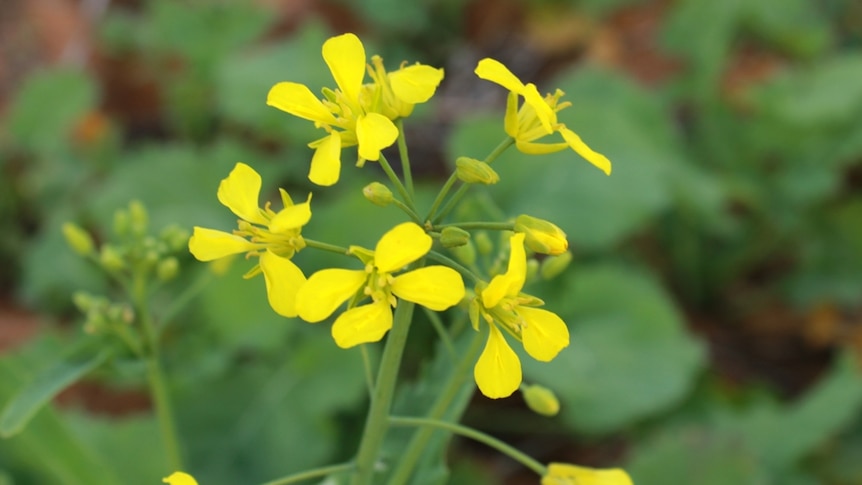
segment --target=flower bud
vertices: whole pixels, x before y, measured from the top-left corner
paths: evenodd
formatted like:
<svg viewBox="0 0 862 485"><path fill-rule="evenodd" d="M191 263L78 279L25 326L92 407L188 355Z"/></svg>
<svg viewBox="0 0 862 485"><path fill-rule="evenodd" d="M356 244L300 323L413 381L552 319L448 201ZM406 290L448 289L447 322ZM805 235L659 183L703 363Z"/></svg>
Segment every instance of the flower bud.
<svg viewBox="0 0 862 485"><path fill-rule="evenodd" d="M514 229L517 232L525 234L525 246L537 253L553 255L557 255L561 254L567 250L568 245L565 233L557 226L547 221L526 215L521 215L516 218Z"/></svg>
<svg viewBox="0 0 862 485"><path fill-rule="evenodd" d="M378 182L372 182L363 188L363 194L365 198L374 204L383 207L389 205L393 199L393 195L389 188L383 184Z"/></svg>
<svg viewBox="0 0 862 485"><path fill-rule="evenodd" d="M139 200L132 200L129 205L129 220L132 233L136 235L141 236L147 233L148 226L149 222L148 213L144 205Z"/></svg>
<svg viewBox="0 0 862 485"><path fill-rule="evenodd" d="M168 257L158 262L156 269L157 278L164 282L171 280L178 274L179 266L178 260L174 257Z"/></svg>
<svg viewBox="0 0 862 485"><path fill-rule="evenodd" d="M114 233L118 236L124 236L128 233L130 225L129 217L129 213L125 210L121 209L117 209L114 213L113 229Z"/></svg>
<svg viewBox="0 0 862 485"><path fill-rule="evenodd" d="M65 222L62 227L62 231L67 243L72 249L76 253L81 256L87 256L93 253L94 249L94 244L90 235L83 229L75 224L70 222Z"/></svg>
<svg viewBox="0 0 862 485"><path fill-rule="evenodd" d="M527 260L526 273L526 281L531 282L535 281L536 276L539 274L539 270L540 264L536 259L530 258Z"/></svg>
<svg viewBox="0 0 862 485"><path fill-rule="evenodd" d="M88 293L82 291L78 291L73 294L72 299L73 303L77 309L83 313L87 313L93 306L94 302L94 298Z"/></svg>
<svg viewBox="0 0 862 485"><path fill-rule="evenodd" d="M471 239L469 232L457 227L451 226L447 226L441 232L440 241L443 246L447 248L453 248L463 246L467 244Z"/></svg>
<svg viewBox="0 0 862 485"><path fill-rule="evenodd" d="M472 266L476 261L476 246L469 240L463 245L449 248L450 252L455 256L458 261L468 266Z"/></svg>
<svg viewBox="0 0 862 485"><path fill-rule="evenodd" d="M102 246L99 258L102 265L107 271L120 271L126 266L125 262L119 251L114 247L108 244Z"/></svg>
<svg viewBox="0 0 862 485"><path fill-rule="evenodd" d="M553 391L542 386L533 384L522 386L521 390L524 398L529 408L538 414L545 416L554 416L559 412L560 404Z"/></svg>
<svg viewBox="0 0 862 485"><path fill-rule="evenodd" d="M546 280L551 280L565 271L572 261L573 257L570 252L567 251L563 253L555 256L546 257L542 264L540 270L541 277Z"/></svg>
<svg viewBox="0 0 862 485"><path fill-rule="evenodd" d="M187 247L190 236L190 232L188 230L177 225L169 225L162 230L161 235L161 239L168 247L170 251L175 252L179 251L184 248Z"/></svg>
<svg viewBox="0 0 862 485"><path fill-rule="evenodd" d="M480 231L475 234L474 239L478 252L483 255L489 255L493 250L493 244L487 232L483 231Z"/></svg>
<svg viewBox="0 0 862 485"><path fill-rule="evenodd" d="M462 181L469 184L478 183L487 185L496 184L499 180L499 175L487 163L468 157L459 157L456 161L456 175Z"/></svg>

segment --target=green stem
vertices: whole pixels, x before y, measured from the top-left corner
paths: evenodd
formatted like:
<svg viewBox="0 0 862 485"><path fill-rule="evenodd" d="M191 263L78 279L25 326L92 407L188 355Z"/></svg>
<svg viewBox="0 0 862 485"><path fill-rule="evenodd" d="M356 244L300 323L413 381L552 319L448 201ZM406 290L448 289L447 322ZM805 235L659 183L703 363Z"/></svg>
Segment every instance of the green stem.
<svg viewBox="0 0 862 485"><path fill-rule="evenodd" d="M307 248L308 247L324 250L340 254L345 255L349 253L348 249L343 247L331 244L309 239L303 238Z"/></svg>
<svg viewBox="0 0 862 485"><path fill-rule="evenodd" d="M436 197L425 219L427 221L431 221L434 217L438 209L451 189L458 180L456 172L453 172L447 180Z"/></svg>
<svg viewBox="0 0 862 485"><path fill-rule="evenodd" d="M434 230L440 231L444 228L449 227L455 227L466 230L489 230L510 231L514 230L514 223L508 222L464 222L460 223L442 224L433 226Z"/></svg>
<svg viewBox="0 0 862 485"><path fill-rule="evenodd" d="M204 271L191 285L187 286L185 290L172 300L170 305L161 317L161 320L165 326L191 301L201 293L212 280L212 273L209 271Z"/></svg>
<svg viewBox="0 0 862 485"><path fill-rule="evenodd" d="M374 380L371 359L369 353L368 346L365 344L360 345L360 349L362 357L367 390L369 397L372 397L374 393Z"/></svg>
<svg viewBox="0 0 862 485"><path fill-rule="evenodd" d="M489 446L507 455L531 469L540 476L544 476L547 472L547 468L536 460L517 449L489 435L468 427L445 421L426 418L422 418L391 416L389 420L390 425L408 427L406 426L430 427L447 430L453 433L473 439Z"/></svg>
<svg viewBox="0 0 862 485"><path fill-rule="evenodd" d="M394 313L393 326L389 333L383 354L379 365L378 376L375 383L375 392L372 398L362 437L356 459L356 469L351 484L356 485L368 485L372 483L374 469L378 454L388 427L388 416L391 406L403 352L409 331L415 304L401 299Z"/></svg>
<svg viewBox="0 0 862 485"><path fill-rule="evenodd" d="M468 350L464 354L449 376L447 383L428 413L428 418L437 419L442 419L452 403L465 384L473 385L469 380L469 368L475 361L483 341L483 333L476 332ZM407 482L416 464L422 456L429 441L433 434L433 428L423 426L415 431L390 478L388 485L401 485ZM460 411L457 416L448 416L453 420L457 420L460 416Z"/></svg>
<svg viewBox="0 0 862 485"><path fill-rule="evenodd" d="M430 251L426 256L427 258L444 264L452 268L473 280L474 282L478 283L484 281L472 271L459 263L448 257L436 251Z"/></svg>
<svg viewBox="0 0 862 485"><path fill-rule="evenodd" d="M404 202L410 209L413 213L416 213L416 209L412 197L395 173L385 156L381 153L378 162L390 180L396 188L404 200Z"/></svg>
<svg viewBox="0 0 862 485"><path fill-rule="evenodd" d="M428 319L429 319L447 351L452 359L456 355L455 348L438 312L433 311L425 307L422 307Z"/></svg>
<svg viewBox="0 0 862 485"><path fill-rule="evenodd" d="M411 201L414 197L414 188L411 168L403 125L403 119L399 118L396 123L399 133L398 140L397 138L400 158L401 158L402 170L407 191L410 196Z"/></svg>
<svg viewBox="0 0 862 485"><path fill-rule="evenodd" d="M404 212L416 223L421 226L423 223L421 219L419 218L418 214L405 204L399 200L394 197L391 202Z"/></svg>
<svg viewBox="0 0 862 485"><path fill-rule="evenodd" d="M337 473L350 471L354 469L355 465L351 462L347 463L323 467L306 471L280 478L267 482L261 485L287 485L315 478Z"/></svg>

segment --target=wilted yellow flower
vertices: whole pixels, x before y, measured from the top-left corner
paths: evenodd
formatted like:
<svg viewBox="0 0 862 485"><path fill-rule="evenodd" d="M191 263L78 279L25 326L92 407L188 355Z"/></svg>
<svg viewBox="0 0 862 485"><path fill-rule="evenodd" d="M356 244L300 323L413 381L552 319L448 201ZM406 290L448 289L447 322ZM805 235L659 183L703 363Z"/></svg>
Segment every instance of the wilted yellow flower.
<svg viewBox="0 0 862 485"><path fill-rule="evenodd" d="M596 469L567 464L555 463L550 463L546 475L542 477L541 485L634 485L628 474L623 469Z"/></svg>
<svg viewBox="0 0 862 485"><path fill-rule="evenodd" d="M186 473L182 472L175 472L167 477L163 479L163 482L171 485L198 485L197 481L190 475Z"/></svg>
<svg viewBox="0 0 862 485"><path fill-rule="evenodd" d="M269 303L277 313L289 317L296 317L295 294L300 285L305 282L305 277L300 269L290 260L297 251L305 247L305 243L300 233L301 227L309 221L311 216L310 204L311 194L306 202L298 204L293 203L286 191L279 189L284 207L280 212L273 211L268 202L263 208L259 208L259 195L262 184L261 176L246 164L238 162L227 178L221 181L217 193L219 201L239 217L238 228L231 233L194 226L194 232L189 241L190 252L200 261L212 261L234 254L245 253L249 256L259 256L259 263L244 276L249 278L262 272L265 279Z"/></svg>
<svg viewBox="0 0 862 485"><path fill-rule="evenodd" d="M582 141L580 137L557 120L556 112L571 106L570 102L558 102L564 93L559 89L552 95L541 96L533 83L524 84L500 62L486 57L480 61L475 70L478 77L498 84L509 90L505 120L505 132L515 140L516 146L521 152L529 154L548 154L570 148L591 163L609 175L611 171L611 162L603 155L594 151ZM555 132L560 134L565 142L551 143L537 143L536 141ZM519 109L518 105L519 97L523 97L525 102Z"/></svg>
<svg viewBox="0 0 862 485"><path fill-rule="evenodd" d="M363 343L379 341L391 327L393 322L392 308L397 305L396 297L419 304L435 311L443 311L458 303L464 296L465 290L462 278L455 270L444 266L427 266L394 276L396 272L427 254L432 244L432 239L415 222L401 223L382 236L373 252L363 248L351 247L351 253L360 258L366 265L364 270L326 269L313 274L300 289L297 298L297 311L301 318L312 323L321 321L332 315L341 304L355 296L348 310L338 316L332 327L332 334L339 347L348 348ZM371 298L372 302L359 306L352 305L366 296Z"/></svg>
<svg viewBox="0 0 862 485"><path fill-rule="evenodd" d="M478 329L480 314L489 325L490 329L487 343L474 368L474 377L481 392L489 398L500 398L509 396L519 387L522 377L520 361L505 339L500 328L522 342L528 354L539 361L550 361L569 344L569 333L564 321L554 313L534 307L543 305L543 301L535 297L521 293L527 274L527 263L523 233L516 233L510 237L510 256L506 273L494 277L486 287L477 289L477 296L472 305L470 315L474 328Z"/></svg>

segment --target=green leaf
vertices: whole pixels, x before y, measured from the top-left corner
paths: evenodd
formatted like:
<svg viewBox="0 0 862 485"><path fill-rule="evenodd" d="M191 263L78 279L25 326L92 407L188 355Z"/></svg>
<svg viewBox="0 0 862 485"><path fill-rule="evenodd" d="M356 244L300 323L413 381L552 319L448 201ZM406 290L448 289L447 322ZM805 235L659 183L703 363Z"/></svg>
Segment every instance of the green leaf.
<svg viewBox="0 0 862 485"><path fill-rule="evenodd" d="M557 312L569 325L572 343L549 363L539 363L528 357L522 359L526 377L557 391L562 404L561 418L568 425L583 432L608 433L665 410L687 395L704 363L703 347L687 333L679 314L669 297L655 281L637 270L617 265L605 264L581 267L575 272L569 272L550 294L541 295L549 303L548 309Z"/></svg>

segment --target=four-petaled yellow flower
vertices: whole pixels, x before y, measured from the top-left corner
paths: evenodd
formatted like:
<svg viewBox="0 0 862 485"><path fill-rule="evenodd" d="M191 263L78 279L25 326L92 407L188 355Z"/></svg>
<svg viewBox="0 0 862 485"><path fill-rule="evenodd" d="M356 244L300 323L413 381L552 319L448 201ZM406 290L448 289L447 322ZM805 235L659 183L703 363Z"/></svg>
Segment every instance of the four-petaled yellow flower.
<svg viewBox="0 0 862 485"><path fill-rule="evenodd" d="M610 176L612 163L603 155L594 151L582 141L580 137L557 120L556 112L571 106L570 102L558 102L564 93L558 88L555 93L542 97L534 84L521 82L511 71L498 61L488 58L480 60L475 70L478 77L498 84L509 90L504 126L507 134L515 139L516 147L525 154L548 154L570 148ZM565 142L553 143L536 143L536 141L555 132L559 132ZM518 109L519 96L524 97L524 104Z"/></svg>
<svg viewBox="0 0 862 485"><path fill-rule="evenodd" d="M197 481L190 475L186 473L182 472L174 472L169 476L163 479L163 482L172 485L198 485Z"/></svg>
<svg viewBox="0 0 862 485"><path fill-rule="evenodd" d="M393 274L428 253L432 245L432 238L417 224L410 222L399 224L382 236L373 252L359 247L351 247L351 253L360 258L366 266L364 270L327 269L315 272L300 289L297 298L297 310L300 317L308 322L315 323L326 319L344 302L351 299L348 310L338 316L332 327L332 335L339 347L348 348L363 343L379 341L392 326L393 321L392 308L396 306L398 298L419 304L435 311L443 311L457 304L465 295L463 280L458 272L446 266L427 266L394 276ZM371 298L372 302L359 306L353 305L366 296Z"/></svg>
<svg viewBox="0 0 862 485"><path fill-rule="evenodd" d="M472 302L470 315L474 327L478 330L480 314L489 325L489 336L485 347L474 368L474 376L481 393L490 398L507 397L517 390L522 380L521 366L518 357L508 344L499 327L503 328L513 337L521 341L528 354L539 361L550 361L569 344L569 333L564 321L555 313L534 307L543 305L543 301L535 297L521 293L526 278L527 264L523 233L516 233L510 237L510 256L506 273L494 277L486 287L477 289L477 298Z"/></svg>
<svg viewBox="0 0 862 485"><path fill-rule="evenodd" d="M392 121L395 116L407 116L414 104L426 101L432 96L443 75L442 70L420 65L408 66L381 78L382 63L376 72L376 83L368 87L363 84L366 68L366 56L363 44L354 34L349 33L327 39L321 52L338 87L337 90L323 89L324 99L318 99L307 86L292 82L281 82L272 87L267 96L267 104L295 116L312 121L319 127L327 131L328 135L308 145L315 149L308 178L317 185L326 186L334 185L340 177L341 148L358 145L359 158L357 165L362 166L366 160L378 161L381 150L392 145L398 137L398 130Z"/></svg>
<svg viewBox="0 0 862 485"><path fill-rule="evenodd" d="M555 463L550 463L547 472L542 478L541 485L634 485L628 474L623 469L596 469L567 464Z"/></svg>
<svg viewBox="0 0 862 485"><path fill-rule="evenodd" d="M246 164L238 163L226 178L221 181L217 192L218 200L240 218L237 229L230 233L196 226L189 242L189 250L199 261L212 261L234 254L245 253L249 256L259 256L259 263L244 276L249 279L262 271L264 275L269 303L276 312L283 316L292 317L297 316L295 298L297 290L306 280L304 274L290 259L298 251L305 247L305 242L300 234L301 227L309 221L311 216L310 204L311 194L306 202L298 204L293 203L286 191L279 189L284 207L280 212L273 212L268 201L263 209L259 207L259 195L262 184L261 176Z"/></svg>

